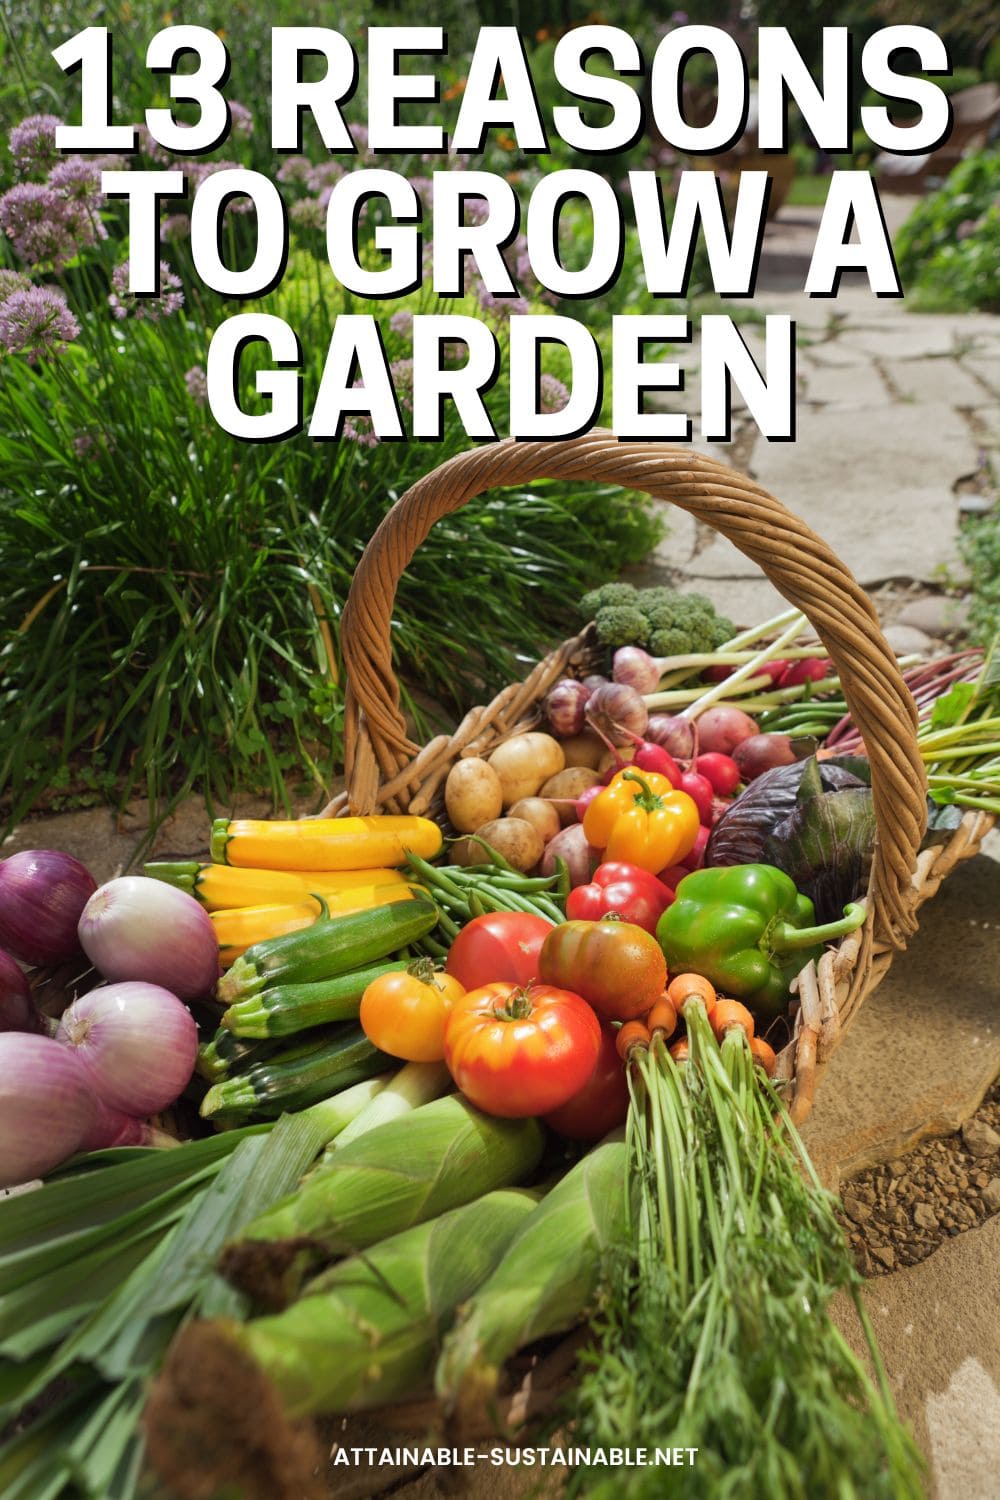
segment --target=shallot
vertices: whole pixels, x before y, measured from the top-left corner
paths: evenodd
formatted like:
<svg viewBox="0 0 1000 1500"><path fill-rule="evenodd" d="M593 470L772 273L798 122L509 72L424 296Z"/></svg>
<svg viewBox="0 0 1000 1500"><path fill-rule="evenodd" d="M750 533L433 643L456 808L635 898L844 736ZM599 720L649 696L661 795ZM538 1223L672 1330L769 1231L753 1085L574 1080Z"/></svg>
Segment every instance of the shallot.
<svg viewBox="0 0 1000 1500"><path fill-rule="evenodd" d="M87 900L96 889L96 883L84 865L72 856L57 850L39 849L15 853L0 864L0 944L19 960L34 965L55 965L76 957L80 953L77 925Z"/></svg>
<svg viewBox="0 0 1000 1500"><path fill-rule="evenodd" d="M612 671L614 682L632 687L642 695L651 694L658 688L665 664L670 658L655 658L643 649L636 646L626 646L618 649L614 654Z"/></svg>
<svg viewBox="0 0 1000 1500"><path fill-rule="evenodd" d="M89 959L106 979L113 981L141 981L162 986L183 1000L209 995L220 975L219 954L215 930L207 913L193 896L161 881L139 875L116 878L99 888L85 905L79 921L79 939Z"/></svg>
<svg viewBox="0 0 1000 1500"><path fill-rule="evenodd" d="M34 1004L27 978L17 963L4 951L0 949L0 1032L11 1031L44 1033L46 1029L42 1018Z"/></svg>
<svg viewBox="0 0 1000 1500"><path fill-rule="evenodd" d="M73 1049L101 1100L110 1107L138 1118L164 1109L178 1097L193 1073L197 1050L197 1027L189 1011L175 995L157 985L135 982L100 987L79 998L64 1012L55 1039Z"/></svg>
<svg viewBox="0 0 1000 1500"><path fill-rule="evenodd" d="M81 1148L84 1141L92 1134L100 1111L92 1082L75 1054L51 1037L12 1031L0 1034L0 1187L16 1186L43 1176Z"/></svg>
<svg viewBox="0 0 1000 1500"><path fill-rule="evenodd" d="M693 720L680 715L654 714L650 717L644 733L646 740L659 745L679 762L690 761L696 756L698 742L698 726Z"/></svg>
<svg viewBox="0 0 1000 1500"><path fill-rule="evenodd" d="M646 729L649 715L642 697L635 689L618 683L608 683L596 689L587 704L586 717L589 724L616 744L625 744L634 736L641 736Z"/></svg>
<svg viewBox="0 0 1000 1500"><path fill-rule="evenodd" d="M545 714L554 733L562 739L577 735L584 729L586 706L593 692L580 681L570 678L563 678L558 681L546 696L544 706Z"/></svg>

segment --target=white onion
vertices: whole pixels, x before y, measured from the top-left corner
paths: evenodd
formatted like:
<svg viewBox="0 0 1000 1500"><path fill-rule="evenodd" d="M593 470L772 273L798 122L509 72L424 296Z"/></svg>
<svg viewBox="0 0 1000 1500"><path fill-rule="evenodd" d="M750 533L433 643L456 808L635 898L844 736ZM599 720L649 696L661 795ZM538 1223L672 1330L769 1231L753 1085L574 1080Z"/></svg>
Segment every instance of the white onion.
<svg viewBox="0 0 1000 1500"><path fill-rule="evenodd" d="M77 1057L53 1038L21 1032L0 1033L0 1187L15 1186L45 1175L78 1150L94 1128L99 1109L93 1086Z"/></svg>
<svg viewBox="0 0 1000 1500"><path fill-rule="evenodd" d="M174 994L158 986L137 981L101 987L77 999L64 1013L56 1034L57 1041L72 1047L104 1104L137 1118L164 1109L176 1099L192 1076L197 1050L197 1027L189 1011Z"/></svg>
<svg viewBox="0 0 1000 1500"><path fill-rule="evenodd" d="M104 977L112 981L140 981L162 986L183 1000L210 995L219 976L219 953L215 930L206 912L192 895L161 881L139 875L116 878L100 887L87 902L79 921L79 940L87 956Z"/></svg>

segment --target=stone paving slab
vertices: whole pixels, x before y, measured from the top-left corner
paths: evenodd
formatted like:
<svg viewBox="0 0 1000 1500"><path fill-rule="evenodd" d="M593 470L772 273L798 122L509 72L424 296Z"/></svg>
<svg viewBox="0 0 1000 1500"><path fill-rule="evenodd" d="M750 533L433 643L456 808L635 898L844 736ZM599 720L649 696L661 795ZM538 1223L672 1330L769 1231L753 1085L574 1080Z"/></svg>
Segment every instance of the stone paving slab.
<svg viewBox="0 0 1000 1500"><path fill-rule="evenodd" d="M803 1127L803 1137L825 1182L834 1189L870 1165L899 1156L923 1139L954 1132L977 1107L1000 1072L1000 1016L996 960L1000 930L1000 838L994 833L986 846L995 857L981 855L959 866L921 911L921 926L906 952L898 956L881 986L864 1004L822 1077L813 1112Z"/></svg>
<svg viewBox="0 0 1000 1500"><path fill-rule="evenodd" d="M975 407L983 404L984 391L981 385L964 367L964 363L952 358L937 358L925 360L880 360L881 369L896 388L903 400L914 400L922 405L935 407L935 421L937 410L942 404L952 408Z"/></svg>
<svg viewBox="0 0 1000 1500"><path fill-rule="evenodd" d="M1000 1288L1000 1217L993 1217L980 1228L950 1240L920 1264L867 1284L862 1294L900 1414L910 1425L919 1446L929 1461L929 1500L993 1500L1000 1490ZM865 1342L855 1310L846 1298L838 1297L832 1307L833 1316L858 1355L866 1356Z"/></svg>
<svg viewBox="0 0 1000 1500"><path fill-rule="evenodd" d="M840 367L827 365L806 356L799 363L800 377L805 388L799 399L800 413L804 401L840 411L890 406L893 402L893 398L877 367L869 361Z"/></svg>

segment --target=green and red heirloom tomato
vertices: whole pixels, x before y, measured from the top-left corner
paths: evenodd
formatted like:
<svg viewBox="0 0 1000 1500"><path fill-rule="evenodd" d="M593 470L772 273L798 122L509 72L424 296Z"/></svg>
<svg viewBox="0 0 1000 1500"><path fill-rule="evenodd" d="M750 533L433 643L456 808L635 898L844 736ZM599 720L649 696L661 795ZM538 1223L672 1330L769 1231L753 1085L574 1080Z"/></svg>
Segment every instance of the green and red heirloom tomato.
<svg viewBox="0 0 1000 1500"><path fill-rule="evenodd" d="M580 1141L596 1141L626 1121L630 1101L627 1079L617 1048L617 1030L608 1024L602 1024L600 1049L591 1077L568 1102L544 1117L545 1123L565 1138Z"/></svg>
<svg viewBox="0 0 1000 1500"><path fill-rule="evenodd" d="M436 971L432 960L422 959L413 962L404 970L382 974L368 985L361 999L359 1019L366 1036L377 1047L391 1056L414 1062L433 1062L443 1058L445 1025L451 1006L465 993L464 988L454 976Z"/></svg>
<svg viewBox="0 0 1000 1500"><path fill-rule="evenodd" d="M667 980L666 960L656 939L638 926L609 917L595 922L583 920L570 921L552 929L542 946L539 963L542 980L572 990L591 1004L604 1021L626 1021L644 1014L664 990Z"/></svg>
<svg viewBox="0 0 1000 1500"><path fill-rule="evenodd" d="M512 1118L547 1114L569 1101L591 1079L600 1049L601 1027L595 1012L578 994L539 982L523 988L508 982L494 982L471 991L456 1001L447 1018L444 1042L446 1064L461 1092L475 1105L491 1115Z"/></svg>
<svg viewBox="0 0 1000 1500"><path fill-rule="evenodd" d="M493 912L477 917L463 927L451 947L446 962L446 972L455 977L467 991L494 981L506 981L519 985L526 985L539 978L538 957L542 944L553 927L552 923L535 914L518 912Z"/></svg>

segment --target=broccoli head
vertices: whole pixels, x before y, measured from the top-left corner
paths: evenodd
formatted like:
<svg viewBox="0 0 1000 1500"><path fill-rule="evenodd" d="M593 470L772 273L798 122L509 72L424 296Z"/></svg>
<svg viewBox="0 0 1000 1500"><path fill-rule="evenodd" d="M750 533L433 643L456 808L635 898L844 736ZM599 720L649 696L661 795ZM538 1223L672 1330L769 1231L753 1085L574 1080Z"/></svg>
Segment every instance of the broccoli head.
<svg viewBox="0 0 1000 1500"><path fill-rule="evenodd" d="M666 657L686 655L691 651L689 631L682 627L666 627L655 630L650 639L649 648L654 656Z"/></svg>
<svg viewBox="0 0 1000 1500"><path fill-rule="evenodd" d="M613 607L635 607L637 592L633 585L625 583L607 583L585 594L578 605L584 619L592 619L603 609Z"/></svg>
<svg viewBox="0 0 1000 1500"><path fill-rule="evenodd" d="M648 635L648 624L642 613L633 606L620 604L603 607L596 612L595 621L598 638L603 644L614 647L644 643Z"/></svg>

